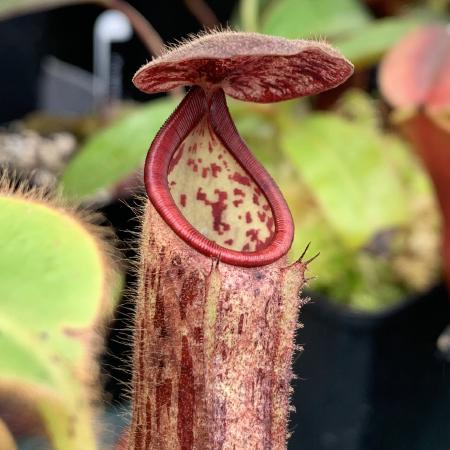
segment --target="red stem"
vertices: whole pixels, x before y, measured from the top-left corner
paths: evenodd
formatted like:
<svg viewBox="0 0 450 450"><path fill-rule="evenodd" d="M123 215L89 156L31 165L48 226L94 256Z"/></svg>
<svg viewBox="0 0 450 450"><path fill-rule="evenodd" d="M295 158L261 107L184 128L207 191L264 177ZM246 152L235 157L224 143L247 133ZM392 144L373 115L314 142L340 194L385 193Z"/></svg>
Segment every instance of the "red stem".
<svg viewBox="0 0 450 450"><path fill-rule="evenodd" d="M401 125L403 131L413 144L417 152L421 158L432 179L437 199L441 208L443 223L443 254L448 286L450 289L450 181L450 132L423 113L419 113Z"/></svg>
<svg viewBox="0 0 450 450"><path fill-rule="evenodd" d="M187 7L195 18L207 29L212 29L219 26L220 22L214 12L204 0L184 0Z"/></svg>

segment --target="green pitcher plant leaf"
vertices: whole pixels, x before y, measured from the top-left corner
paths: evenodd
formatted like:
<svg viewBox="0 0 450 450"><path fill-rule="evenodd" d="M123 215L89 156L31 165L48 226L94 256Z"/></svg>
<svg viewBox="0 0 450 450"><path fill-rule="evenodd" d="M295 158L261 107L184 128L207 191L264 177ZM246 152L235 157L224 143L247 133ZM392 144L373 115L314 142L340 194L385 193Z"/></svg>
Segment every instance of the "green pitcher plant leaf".
<svg viewBox="0 0 450 450"><path fill-rule="evenodd" d="M142 166L150 143L149 136L155 136L164 121L175 108L175 103L170 97L152 101L89 137L74 158L70 161L63 174L60 181L65 197L76 199L88 199L101 192L110 192L124 179Z"/></svg>
<svg viewBox="0 0 450 450"><path fill-rule="evenodd" d="M429 179L413 157L407 143L391 133L384 132L378 101L363 91L351 88L342 95L332 114L311 113L307 103L298 101L272 105L258 105L230 102L230 108L240 133L279 185L289 205L295 223L296 231L290 255L291 261L296 260L309 242L311 255L321 250L321 256L314 261L312 272L321 275L311 282L311 288L343 304L360 309L380 310L432 284L439 272L439 254L434 248L439 242L439 221ZM322 173L328 184L324 188L323 183L309 179L310 167ZM336 157L341 157L345 175L335 175ZM372 223L371 214L384 208L384 204L388 205L388 210ZM373 176L379 171L378 183L387 183L377 195ZM353 239L354 221L362 221L357 239ZM347 194L347 189L362 193L357 202L351 194ZM318 147L321 153L304 156L304 152L317 152ZM348 185L348 178L356 177L355 183ZM321 129L329 127L330 135L324 134ZM352 203L346 207L340 204L351 199ZM290 145L292 154L286 153L286 145ZM339 205L334 212L333 208L333 201ZM328 158L326 151L336 152ZM365 168L366 154L369 167ZM379 244L384 245L380 254Z"/></svg>
<svg viewBox="0 0 450 450"><path fill-rule="evenodd" d="M401 17L395 17L375 20L353 33L340 39L334 40L334 44L342 51L344 55L352 61L356 68L363 68L377 63L384 54L397 42L404 36L419 25L422 21L417 17Z"/></svg>
<svg viewBox="0 0 450 450"><path fill-rule="evenodd" d="M319 205L328 221L347 245L356 248L363 245L379 230L402 224L409 220L406 195L398 178L386 160L383 142L371 128L357 126L333 114L318 113L305 118L302 122L287 126L281 138L281 147L294 166L304 183L314 195L315 200Z"/></svg>
<svg viewBox="0 0 450 450"><path fill-rule="evenodd" d="M80 3L86 3L90 0L0 0L0 20L21 14L29 13L62 6Z"/></svg>
<svg viewBox="0 0 450 450"><path fill-rule="evenodd" d="M112 313L114 292L111 286L117 286L117 276L101 238L96 236L92 225L87 225L74 214L36 193L13 192L3 180L0 190L0 233L2 240L0 247L0 398L16 397L28 404L40 416L53 447L58 450L96 450L95 415L91 403L95 398L96 372L95 357L98 351L98 329Z"/></svg>
<svg viewBox="0 0 450 450"><path fill-rule="evenodd" d="M436 206L431 193L430 182L416 161L411 156L405 143L393 135L381 132L376 119L370 112L370 106L358 92L349 92L338 109L342 117L335 113L316 113L297 122L285 117L278 121L282 128L280 148L291 163L296 176L286 176L286 170L274 170L273 175L278 182L290 206L297 228L291 254L294 259L310 241L311 252L326 249L314 263L313 271L321 275L311 283L315 290L356 309L376 310L394 304L397 300L420 290L434 282L439 271L438 252L435 247L439 245L439 231ZM364 112L364 120L358 114L350 115L346 103L355 104ZM421 220L425 210L430 220ZM414 243L424 248L419 250L410 246Z"/></svg>
<svg viewBox="0 0 450 450"><path fill-rule="evenodd" d="M320 0L316 1L310 0L301 1L291 0L278 0L268 7L263 20L262 31L268 34L280 35L291 38L324 38L333 43L354 64L357 69L362 69L377 63L384 54L401 38L420 24L430 20L428 16L413 14L391 17L375 20L363 6L357 0Z"/></svg>
<svg viewBox="0 0 450 450"><path fill-rule="evenodd" d="M358 0L276 0L267 9L262 21L262 32L267 34L278 35L290 38L325 38L332 39L356 29L360 29L368 24L371 19L370 15Z"/></svg>

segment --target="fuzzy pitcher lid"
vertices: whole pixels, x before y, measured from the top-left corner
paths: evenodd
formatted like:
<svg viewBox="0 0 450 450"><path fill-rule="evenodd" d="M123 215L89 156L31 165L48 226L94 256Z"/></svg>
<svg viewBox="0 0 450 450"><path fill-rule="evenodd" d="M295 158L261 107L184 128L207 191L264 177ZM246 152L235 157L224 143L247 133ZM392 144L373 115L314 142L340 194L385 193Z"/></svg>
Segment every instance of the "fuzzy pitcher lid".
<svg viewBox="0 0 450 450"><path fill-rule="evenodd" d="M270 103L318 93L332 88L344 82L353 72L353 65L336 50L322 42L303 40L293 40L255 33L220 31L204 35L167 50L163 55L153 60L138 70L133 79L134 85L146 93L166 92L180 86L199 85L207 91L222 88L228 96L241 100L262 103Z"/></svg>

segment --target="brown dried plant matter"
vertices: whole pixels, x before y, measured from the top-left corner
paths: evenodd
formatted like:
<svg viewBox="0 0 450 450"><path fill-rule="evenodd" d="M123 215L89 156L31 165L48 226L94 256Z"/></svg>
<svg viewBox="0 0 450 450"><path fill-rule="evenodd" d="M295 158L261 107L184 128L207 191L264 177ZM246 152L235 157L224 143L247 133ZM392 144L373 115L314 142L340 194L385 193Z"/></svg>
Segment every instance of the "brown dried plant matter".
<svg viewBox="0 0 450 450"><path fill-rule="evenodd" d="M224 94L246 101L273 102L311 94L337 86L352 74L352 65L335 50L321 42L294 41L251 33L238 33L226 31L203 35L167 52L139 70L132 81L144 92L159 92L186 85L195 85L153 141L144 171L148 200L143 225L134 341L132 422L128 435L128 450L284 450L287 440L292 356L307 262L300 260L288 267L286 256L293 234L292 219L282 196L271 177L255 159L238 134L227 109Z"/></svg>
<svg viewBox="0 0 450 450"><path fill-rule="evenodd" d="M111 229L97 225L104 220L100 215L70 204L56 192L40 187L32 187L25 181L21 181L15 174L4 171L0 176L0 196L3 208L10 204L22 204L30 216L40 209L45 210L40 220L62 221L80 233L69 232L71 236L79 236L82 242L88 241L93 250L92 254L98 259L100 284L92 297L96 301L91 311L87 310L84 318L67 322L65 317L46 320L46 311L42 309L42 317L35 317L36 330L29 322L16 322L20 308L13 313L6 309L3 323L4 335L8 344L5 348L10 350L9 342L15 342L17 336L30 336L20 343L19 347L36 341L36 352L39 356L38 371L56 374L49 378L26 378L24 374L6 371L2 374L0 386L0 415L15 434L45 432L55 448L76 448L81 441L86 448L96 448L93 424L98 414L100 366L97 359L103 350L103 335L112 316L116 291L119 287L119 256L111 244L115 239ZM44 235L32 228L27 230L13 223L13 229L20 232L15 244L22 245L30 260L24 265L39 272L52 269L51 280L38 283L35 273L23 281L34 286L38 298L42 299L43 292L52 299L52 295L48 293L46 287L55 292L55 280L62 280L58 273L54 276L55 262L65 261L65 257L58 258L48 257L47 253L38 256L35 261L31 253L35 247L30 245L30 240ZM61 252L68 248L59 238L50 234L47 242ZM37 299L19 296L9 298L24 305ZM89 256L78 258L78 254L71 254L66 261L87 261ZM78 347L77 353L66 355L64 350ZM29 220L26 213L23 217L23 224L27 225ZM8 271L3 281L9 282ZM0 438L0 450L5 449ZM67 291L67 285L59 288ZM8 288L5 293L8 301ZM7 326L9 319L12 325Z"/></svg>

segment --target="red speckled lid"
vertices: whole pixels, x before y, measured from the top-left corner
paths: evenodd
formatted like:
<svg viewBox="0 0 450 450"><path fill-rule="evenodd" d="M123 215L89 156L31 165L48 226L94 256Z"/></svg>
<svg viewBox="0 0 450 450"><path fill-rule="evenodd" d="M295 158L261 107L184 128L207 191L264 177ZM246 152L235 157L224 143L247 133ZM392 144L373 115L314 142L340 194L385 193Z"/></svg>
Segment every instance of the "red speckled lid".
<svg viewBox="0 0 450 450"><path fill-rule="evenodd" d="M240 100L263 103L275 102L318 93L341 84L353 73L353 65L336 50L322 42L303 40L293 40L254 33L225 31L206 34L172 49L147 64L137 71L133 79L134 84L141 90L148 93L166 92L179 86L199 85L206 90L212 90L217 87L222 88L227 95Z"/></svg>
<svg viewBox="0 0 450 450"><path fill-rule="evenodd" d="M437 112L448 109L450 105L450 27L442 25L430 25L413 31L396 44L385 57L380 67L379 74L379 83L381 91L390 104L397 108L414 108L422 105L429 111Z"/></svg>

